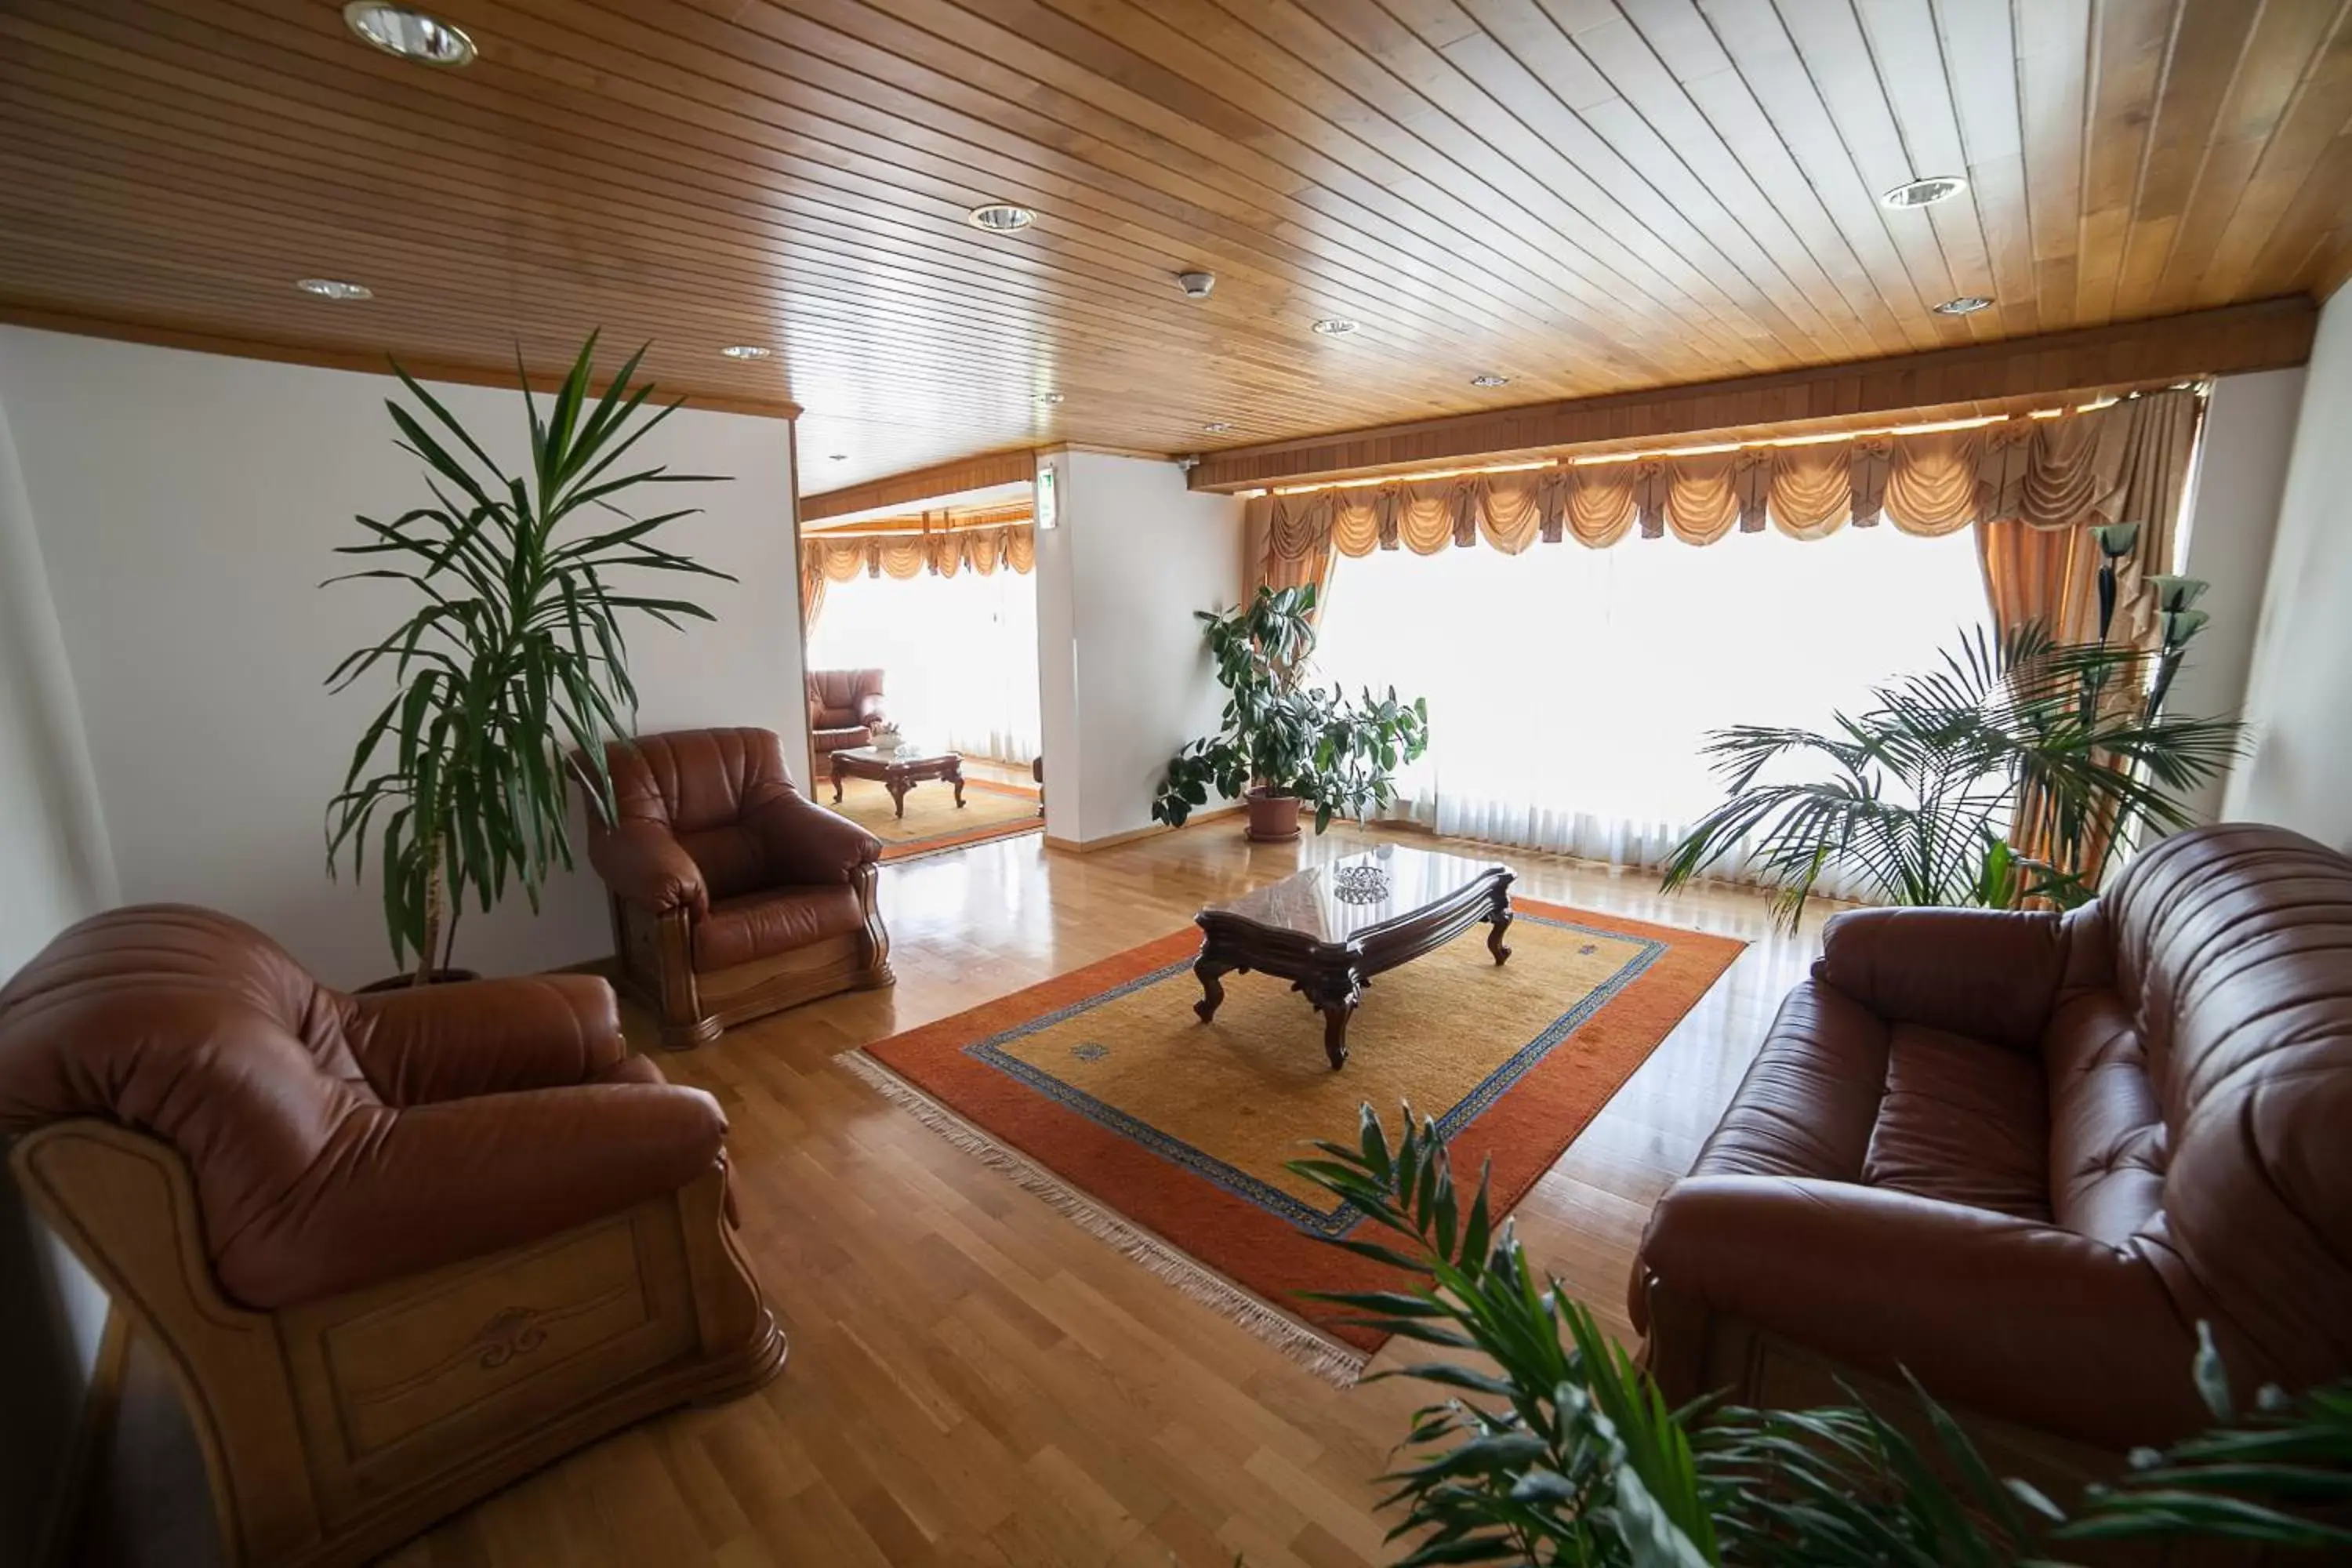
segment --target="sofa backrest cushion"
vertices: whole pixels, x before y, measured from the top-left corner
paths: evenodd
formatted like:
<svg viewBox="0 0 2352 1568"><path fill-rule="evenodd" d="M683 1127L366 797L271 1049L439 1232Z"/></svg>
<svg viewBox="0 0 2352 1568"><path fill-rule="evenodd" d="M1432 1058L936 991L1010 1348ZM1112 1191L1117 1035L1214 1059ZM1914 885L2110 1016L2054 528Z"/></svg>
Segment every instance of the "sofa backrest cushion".
<svg viewBox="0 0 2352 1568"><path fill-rule="evenodd" d="M2145 850L2101 899L2097 925L2110 946L2114 993L2119 1051L2137 1047L2162 1136L2150 1154L2162 1167L2162 1211L2141 1241L2187 1315L2211 1318L2225 1335L2249 1342L2265 1363L2260 1373L2294 1386L2352 1367L2352 860L2284 828L2231 824L2179 835Z"/></svg>
<svg viewBox="0 0 2352 1568"><path fill-rule="evenodd" d="M793 793L793 784L783 760L780 737L769 730L740 728L679 731L639 737L633 744L614 743L606 749L620 819L653 822L668 828L702 873L711 899L725 899L761 889L773 882L764 840L742 818L778 794Z"/></svg>

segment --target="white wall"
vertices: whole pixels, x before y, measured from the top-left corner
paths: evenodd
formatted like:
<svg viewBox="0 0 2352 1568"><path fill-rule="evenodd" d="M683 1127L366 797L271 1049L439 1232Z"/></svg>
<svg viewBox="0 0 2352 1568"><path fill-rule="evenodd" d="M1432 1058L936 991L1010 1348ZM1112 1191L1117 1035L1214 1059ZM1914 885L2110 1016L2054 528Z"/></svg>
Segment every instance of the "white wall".
<svg viewBox="0 0 2352 1568"><path fill-rule="evenodd" d="M2352 289L2339 289L2323 310L2305 378L2253 655L2245 713L2254 729L2253 750L2232 774L2225 798L2225 815L2293 826L2344 852L2352 848Z"/></svg>
<svg viewBox="0 0 2352 1568"><path fill-rule="evenodd" d="M2242 709L2305 375L2301 367L2217 378L2209 398L2200 436L2194 492L2185 517L2178 570L2211 584L2198 605L2212 615L2176 679L2168 705L2171 714L2203 717L2236 715ZM2200 821L2216 820L2222 815L2227 780L2215 778L2184 802Z"/></svg>
<svg viewBox="0 0 2352 1568"><path fill-rule="evenodd" d="M1243 503L1235 498L1191 491L1174 463L1066 448L1049 457L1059 469L1061 526L1038 534L1039 662L1047 773L1048 835L1059 840L1085 843L1150 826L1150 804L1170 757L1183 742L1215 728L1222 701L1193 612L1231 606L1242 580Z"/></svg>
<svg viewBox="0 0 2352 1568"><path fill-rule="evenodd" d="M96 806L77 704L5 405L0 402L0 984L60 929L110 901L113 874ZM106 1319L106 1295L29 1211L0 1163L0 1387L8 1391L0 1400L0 1562L30 1562L42 1528Z"/></svg>
<svg viewBox="0 0 2352 1568"><path fill-rule="evenodd" d="M0 328L0 403L10 410L76 686L123 900L200 901L252 921L331 984L360 984L391 970L375 885L327 879L321 813L375 704L362 689L330 696L322 681L341 656L394 626L412 608L396 585L318 584L352 563L331 550L362 538L353 513L389 517L428 500L416 460L395 449L383 400L401 389L389 378ZM719 616L681 635L646 620L629 640L644 731L745 723L778 730L805 778L788 426L772 420L686 409L637 449L679 471L733 476L733 483L668 490L666 502L709 509L666 533L665 543L741 578L738 584L695 579L687 593ZM469 910L458 934L457 962L490 973L545 969L610 951L601 889L584 867L553 879L538 917L516 896L488 918ZM433 390L506 463L527 452L520 395L467 385ZM687 579L647 578L666 591Z"/></svg>

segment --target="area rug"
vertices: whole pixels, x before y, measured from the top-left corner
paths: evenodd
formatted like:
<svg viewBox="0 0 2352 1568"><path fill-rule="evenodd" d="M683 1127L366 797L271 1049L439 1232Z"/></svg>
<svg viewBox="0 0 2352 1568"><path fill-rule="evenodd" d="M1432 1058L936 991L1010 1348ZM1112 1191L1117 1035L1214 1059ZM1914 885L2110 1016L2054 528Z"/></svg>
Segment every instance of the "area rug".
<svg viewBox="0 0 2352 1568"><path fill-rule="evenodd" d="M1511 961L1496 967L1477 931L1374 979L1349 1026L1349 1061L1335 1073L1323 1056L1321 1019L1286 983L1254 973L1225 976L1226 1002L1210 1025L1195 1017L1197 931L1185 930L944 1020L877 1042L838 1059L886 1095L1160 1274L1338 1383L1351 1382L1384 1339L1300 1291L1395 1289L1394 1272L1324 1243L1362 1224L1360 1213L1282 1168L1318 1138L1355 1142L1360 1105L1374 1105L1394 1133L1401 1101L1438 1121L1465 1190L1489 1160L1496 1217L1515 1205L1744 949L1740 941L1515 900Z"/></svg>
<svg viewBox="0 0 2352 1568"><path fill-rule="evenodd" d="M952 785L940 781L920 781L906 795L904 817L896 815L887 788L880 782L854 778L843 780L844 799L834 804L832 782L822 771L814 798L856 821L883 841L882 861L897 860L1044 829L1035 787L972 777L965 781L965 805L957 807Z"/></svg>

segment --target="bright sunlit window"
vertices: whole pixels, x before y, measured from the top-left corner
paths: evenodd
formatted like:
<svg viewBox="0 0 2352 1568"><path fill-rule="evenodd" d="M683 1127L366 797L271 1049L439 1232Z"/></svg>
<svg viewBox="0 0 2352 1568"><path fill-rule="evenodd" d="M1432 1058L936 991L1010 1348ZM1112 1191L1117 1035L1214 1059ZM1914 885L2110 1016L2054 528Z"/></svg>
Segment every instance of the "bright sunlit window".
<svg viewBox="0 0 2352 1568"><path fill-rule="evenodd" d="M1924 540L1884 525L1806 542L1770 530L1696 548L1671 539L1630 539L1605 550L1539 542L1515 558L1479 545L1422 557L1396 550L1337 562L1317 661L1323 678L1427 697L1433 734L1429 755L1403 779L1412 816L1443 832L1572 854L1617 864L1654 866L1723 792L1698 750L1707 731L1737 722L1826 727L1833 711L1863 707L1870 686L1934 665L1964 630L1989 620L1972 531Z"/></svg>
<svg viewBox="0 0 2352 1568"><path fill-rule="evenodd" d="M903 580L862 575L845 583L828 584L821 612L808 637L810 668L881 668L885 672L884 709L909 740L1025 765L1040 750L1034 576L1002 568L986 577L964 571L950 579L926 573Z"/></svg>

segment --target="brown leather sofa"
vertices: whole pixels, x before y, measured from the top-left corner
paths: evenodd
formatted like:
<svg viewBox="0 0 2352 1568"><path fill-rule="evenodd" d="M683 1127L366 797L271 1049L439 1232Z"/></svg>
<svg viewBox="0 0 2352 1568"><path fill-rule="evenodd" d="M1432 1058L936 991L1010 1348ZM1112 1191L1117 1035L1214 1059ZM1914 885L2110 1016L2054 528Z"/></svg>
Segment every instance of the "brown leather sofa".
<svg viewBox="0 0 2352 1568"><path fill-rule="evenodd" d="M871 727L886 719L883 704L884 671L878 668L808 671L805 680L812 744L818 753L870 743Z"/></svg>
<svg viewBox="0 0 2352 1568"><path fill-rule="evenodd" d="M228 917L194 907L121 908L70 928L0 990L0 1129L16 1135L10 1163L31 1200L173 1369L208 1468L226 1559L249 1564L359 1563L576 1446L670 1405L733 1396L764 1384L782 1363L785 1342L729 1231L723 1116L715 1100L626 1055L610 986L584 975L483 981L355 997L321 986L264 935Z"/></svg>
<svg viewBox="0 0 2352 1568"><path fill-rule="evenodd" d="M676 731L606 747L619 816L609 826L591 808L588 855L610 893L616 952L623 980L658 1012L664 1044L681 1050L715 1038L728 1026L838 991L889 985L888 939L877 902L877 839L853 822L801 795L785 768L778 735L761 729Z"/></svg>
<svg viewBox="0 0 2352 1568"><path fill-rule="evenodd" d="M1916 910L1850 912L1832 919L1812 979L1791 993L1696 1168L1654 1209L1634 1275L1632 1308L1653 1368L1671 1400L1727 1387L1739 1402L1785 1407L1841 1399L1841 1377L1902 1406L1898 1368L1965 1414L2000 1458L2046 1476L2097 1473L2130 1447L2175 1439L2207 1423L2189 1374L2200 1321L2210 1323L2242 1401L2264 1382L2296 1389L2352 1371L2352 861L2290 831L2226 825L2179 835L2145 851L2099 901L2070 914Z"/></svg>

